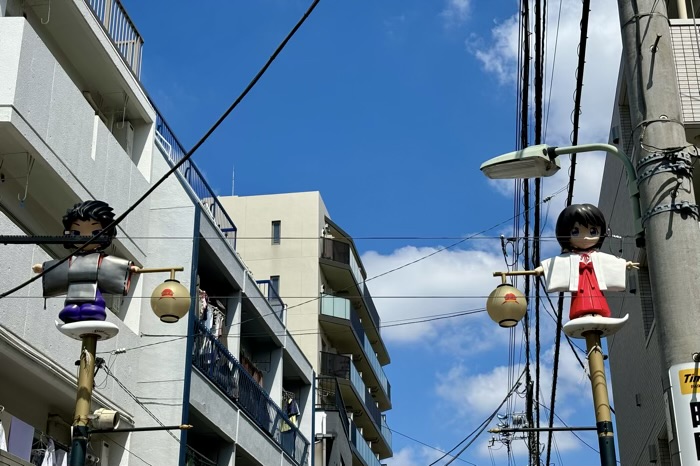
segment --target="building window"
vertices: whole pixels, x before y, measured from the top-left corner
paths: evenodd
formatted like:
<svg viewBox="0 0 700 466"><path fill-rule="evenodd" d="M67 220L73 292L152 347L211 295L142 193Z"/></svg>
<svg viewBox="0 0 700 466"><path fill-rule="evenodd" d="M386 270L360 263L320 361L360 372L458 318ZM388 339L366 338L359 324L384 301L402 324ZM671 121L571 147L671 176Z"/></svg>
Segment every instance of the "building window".
<svg viewBox="0 0 700 466"><path fill-rule="evenodd" d="M280 244L281 242L281 221L277 220L278 221L272 221L272 231L271 235L272 239L272 244Z"/></svg>

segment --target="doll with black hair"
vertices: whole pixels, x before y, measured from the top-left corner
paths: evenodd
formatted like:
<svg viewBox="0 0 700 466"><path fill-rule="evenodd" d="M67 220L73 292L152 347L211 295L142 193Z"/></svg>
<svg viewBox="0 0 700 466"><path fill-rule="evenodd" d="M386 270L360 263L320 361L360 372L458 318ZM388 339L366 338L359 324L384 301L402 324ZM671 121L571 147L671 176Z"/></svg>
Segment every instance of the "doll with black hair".
<svg viewBox="0 0 700 466"><path fill-rule="evenodd" d="M614 326L616 321L626 322L626 317L622 319L613 319L603 291L624 291L626 287L626 269L637 268L639 264L599 251L605 239L606 222L602 213L597 207L590 204L575 204L565 208L559 216L555 228L557 239L562 248L562 254L556 257L544 260L536 270L539 276L544 274L548 292L571 292L570 317L571 321L588 315L596 320L600 318L611 319L607 322Z"/></svg>
<svg viewBox="0 0 700 466"><path fill-rule="evenodd" d="M35 265L31 268L36 274L48 270L43 277L43 297L51 297L66 294L64 307L59 313L59 317L65 324L84 321L106 321L105 301L102 294L126 295L129 289L131 274L139 270L131 261L107 254L103 250L111 244L111 240L117 234L114 226L103 233L110 241L106 243L97 243L91 244L75 254L54 269L47 270L60 260L54 260ZM65 236L95 236L110 225L114 219L113 209L106 202L95 200L88 200L74 205L62 219ZM66 244L67 249L73 247Z"/></svg>

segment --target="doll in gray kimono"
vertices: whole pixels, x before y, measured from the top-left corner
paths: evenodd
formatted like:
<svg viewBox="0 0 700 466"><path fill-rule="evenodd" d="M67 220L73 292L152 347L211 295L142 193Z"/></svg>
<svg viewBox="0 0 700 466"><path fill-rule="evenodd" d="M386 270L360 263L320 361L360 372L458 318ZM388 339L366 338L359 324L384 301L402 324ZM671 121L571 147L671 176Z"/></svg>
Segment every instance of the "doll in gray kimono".
<svg viewBox="0 0 700 466"><path fill-rule="evenodd" d="M43 297L52 297L66 294L64 308L59 313L59 318L66 324L75 322L95 320L102 321L106 320L105 301L102 294L124 295L128 293L132 273L139 270L131 261L114 256L105 254L104 249L110 245L93 243L71 256L68 260L43 275ZM115 220L113 210L105 201L89 200L74 205L62 219L65 235L74 236L95 236ZM60 260L52 260L39 264L35 264L31 269L36 273L42 273ZM111 228L103 234L111 240L116 234L116 228Z"/></svg>

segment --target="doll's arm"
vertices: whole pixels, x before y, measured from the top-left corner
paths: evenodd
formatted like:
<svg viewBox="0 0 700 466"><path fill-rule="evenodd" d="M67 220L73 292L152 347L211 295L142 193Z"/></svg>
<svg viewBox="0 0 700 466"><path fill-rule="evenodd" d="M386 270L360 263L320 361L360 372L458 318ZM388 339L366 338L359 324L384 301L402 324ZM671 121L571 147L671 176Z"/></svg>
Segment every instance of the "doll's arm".
<svg viewBox="0 0 700 466"><path fill-rule="evenodd" d="M637 262L633 262L629 261L627 262L626 263L626 268L629 269L639 269L639 265L641 265Z"/></svg>
<svg viewBox="0 0 700 466"><path fill-rule="evenodd" d="M43 271L43 264L34 264L32 267L32 271L37 274L42 273Z"/></svg>

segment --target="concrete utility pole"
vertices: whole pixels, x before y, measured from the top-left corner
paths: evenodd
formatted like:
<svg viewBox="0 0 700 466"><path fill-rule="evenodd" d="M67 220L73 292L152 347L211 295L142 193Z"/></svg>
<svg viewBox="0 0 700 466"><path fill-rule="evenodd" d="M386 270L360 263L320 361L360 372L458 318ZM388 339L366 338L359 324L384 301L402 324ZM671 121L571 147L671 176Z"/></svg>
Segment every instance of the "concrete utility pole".
<svg viewBox="0 0 700 466"><path fill-rule="evenodd" d="M646 249L658 336L662 352L662 368L672 372L675 365L693 362L691 354L700 350L700 276L696 269L700 262L700 233L695 195L693 191L690 153L682 120L679 92L672 49L666 2L655 0L618 0L627 88L633 132L632 137L636 147L635 158L640 196L642 223L646 231ZM664 379L664 390L668 392L670 385L676 385L673 377ZM679 449L672 444L675 465L678 461Z"/></svg>

